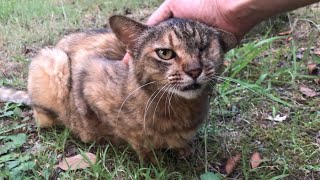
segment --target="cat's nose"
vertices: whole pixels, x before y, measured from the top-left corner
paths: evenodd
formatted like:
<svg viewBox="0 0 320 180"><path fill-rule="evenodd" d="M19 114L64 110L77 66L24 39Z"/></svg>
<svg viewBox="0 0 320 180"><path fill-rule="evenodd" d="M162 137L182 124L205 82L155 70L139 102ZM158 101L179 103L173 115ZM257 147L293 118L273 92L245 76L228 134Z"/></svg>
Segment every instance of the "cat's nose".
<svg viewBox="0 0 320 180"><path fill-rule="evenodd" d="M195 64L187 66L184 69L185 73L194 79L197 79L200 75L202 72L202 66L199 64Z"/></svg>
<svg viewBox="0 0 320 180"><path fill-rule="evenodd" d="M194 69L196 70L192 70L185 73L187 74L194 79L198 78L200 75L202 71L202 69Z"/></svg>

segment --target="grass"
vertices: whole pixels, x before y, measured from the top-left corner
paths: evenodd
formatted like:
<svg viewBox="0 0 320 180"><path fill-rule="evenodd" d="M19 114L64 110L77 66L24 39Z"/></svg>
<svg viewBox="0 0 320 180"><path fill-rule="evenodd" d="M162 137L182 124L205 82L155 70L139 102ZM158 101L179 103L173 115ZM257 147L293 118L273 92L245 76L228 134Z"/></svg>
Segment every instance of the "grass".
<svg viewBox="0 0 320 180"><path fill-rule="evenodd" d="M161 163L154 166L141 164L132 150L127 147L115 147L111 145L84 144L70 134L69 130L64 128L38 129L35 124L30 109L19 104L6 103L0 105L0 179L47 179L51 178L70 179L197 179L206 179L204 172L211 172L220 177L234 179L320 179L320 145L316 138L320 130L320 97L304 97L299 90L300 85L304 85L319 92L319 86L313 80L318 77L307 75L307 64L311 62L320 64L320 57L309 51L313 48L319 48L319 25L320 9L314 6L277 17L258 26L243 42L241 46L229 52L225 59L231 63L226 69L223 78L217 85L211 103L211 116L207 124L200 129L194 143L196 154L188 160L178 160L173 152L161 153L158 157ZM54 45L65 34L84 29L105 27L109 16L118 12L142 21L162 2L156 0L142 1L123 0L119 1L97 0L45 0L40 3L36 0L15 0L13 1L0 1L0 86L10 86L22 89L26 88L27 67L32 56L42 47ZM91 152L97 154L97 163L84 170L57 172L54 167L63 157L67 157L85 152ZM219 172L224 160L240 152L243 157L232 174L227 177ZM259 152L264 162L256 169L250 169L250 158L253 152ZM280 122L267 120L268 116L274 117L278 115L287 116L287 120ZM293 28L293 33L289 37L278 37L278 32ZM10 147L3 153L3 147ZM301 48L308 49L303 52Z"/></svg>

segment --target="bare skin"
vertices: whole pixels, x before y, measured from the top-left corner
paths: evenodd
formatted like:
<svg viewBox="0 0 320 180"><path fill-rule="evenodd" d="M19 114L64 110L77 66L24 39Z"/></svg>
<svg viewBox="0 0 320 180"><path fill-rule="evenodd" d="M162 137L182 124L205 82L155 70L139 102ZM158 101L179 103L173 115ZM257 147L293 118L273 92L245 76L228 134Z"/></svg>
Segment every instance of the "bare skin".
<svg viewBox="0 0 320 180"><path fill-rule="evenodd" d="M151 16L147 22L148 25L155 25L172 17L179 18L183 18L197 20L206 24L211 25L232 33L237 37L238 41L240 41L246 33L263 20L279 13L289 11L315 3L320 1L320 0L196 0L166 0ZM128 52L122 60L127 64L131 57Z"/></svg>
<svg viewBox="0 0 320 180"><path fill-rule="evenodd" d="M254 26L263 20L278 13L292 10L320 1L320 0L201 0L197 1L191 0L166 0L151 16L146 24L155 25L172 17L192 19L211 25L235 34L239 40Z"/></svg>

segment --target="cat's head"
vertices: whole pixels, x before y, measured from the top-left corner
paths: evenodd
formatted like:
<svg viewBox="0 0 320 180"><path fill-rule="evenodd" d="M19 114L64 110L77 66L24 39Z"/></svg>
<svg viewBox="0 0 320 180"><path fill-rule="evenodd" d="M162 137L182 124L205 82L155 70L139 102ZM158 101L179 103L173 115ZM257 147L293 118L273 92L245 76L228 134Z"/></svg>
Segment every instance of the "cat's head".
<svg viewBox="0 0 320 180"><path fill-rule="evenodd" d="M173 19L163 22L156 26L147 26L123 16L111 16L110 23L111 28L117 37L127 49L133 60L129 63L132 63L136 77L141 86L152 82L153 90L161 90L174 93L188 99L196 98L222 69L223 59L223 54L230 49L236 46L236 39L232 34L213 28L199 22L182 19Z"/></svg>

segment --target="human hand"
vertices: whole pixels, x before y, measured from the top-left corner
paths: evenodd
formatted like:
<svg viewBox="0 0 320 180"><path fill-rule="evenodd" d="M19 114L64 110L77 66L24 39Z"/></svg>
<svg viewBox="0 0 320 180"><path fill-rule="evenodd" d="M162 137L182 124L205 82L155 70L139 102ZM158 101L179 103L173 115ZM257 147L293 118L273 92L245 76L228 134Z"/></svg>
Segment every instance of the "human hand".
<svg viewBox="0 0 320 180"><path fill-rule="evenodd" d="M234 34L239 42L248 31L254 26L263 20L276 14L282 12L293 10L313 3L320 2L320 0L304 0L306 1L298 0L245 0L166 0L150 17L147 23L149 25L154 25L173 17L197 20L206 24ZM128 63L130 55L127 54L124 58L124 62Z"/></svg>
<svg viewBox="0 0 320 180"><path fill-rule="evenodd" d="M211 0L166 0L150 17L147 22L147 25L155 25L161 23L161 22L174 17L176 18L180 18L197 20L211 26L213 26L232 33L236 36L239 41L246 32L242 29L238 28L233 21L229 16L230 12L229 7L227 1ZM123 59L124 64L125 62L127 65L131 57L127 52Z"/></svg>
<svg viewBox="0 0 320 180"><path fill-rule="evenodd" d="M172 17L197 20L211 26L233 33L237 37L238 41L242 39L244 35L251 27L249 24L238 23L234 14L233 7L235 3L234 1L222 0L167 0L152 14L147 22L148 25L155 25Z"/></svg>

